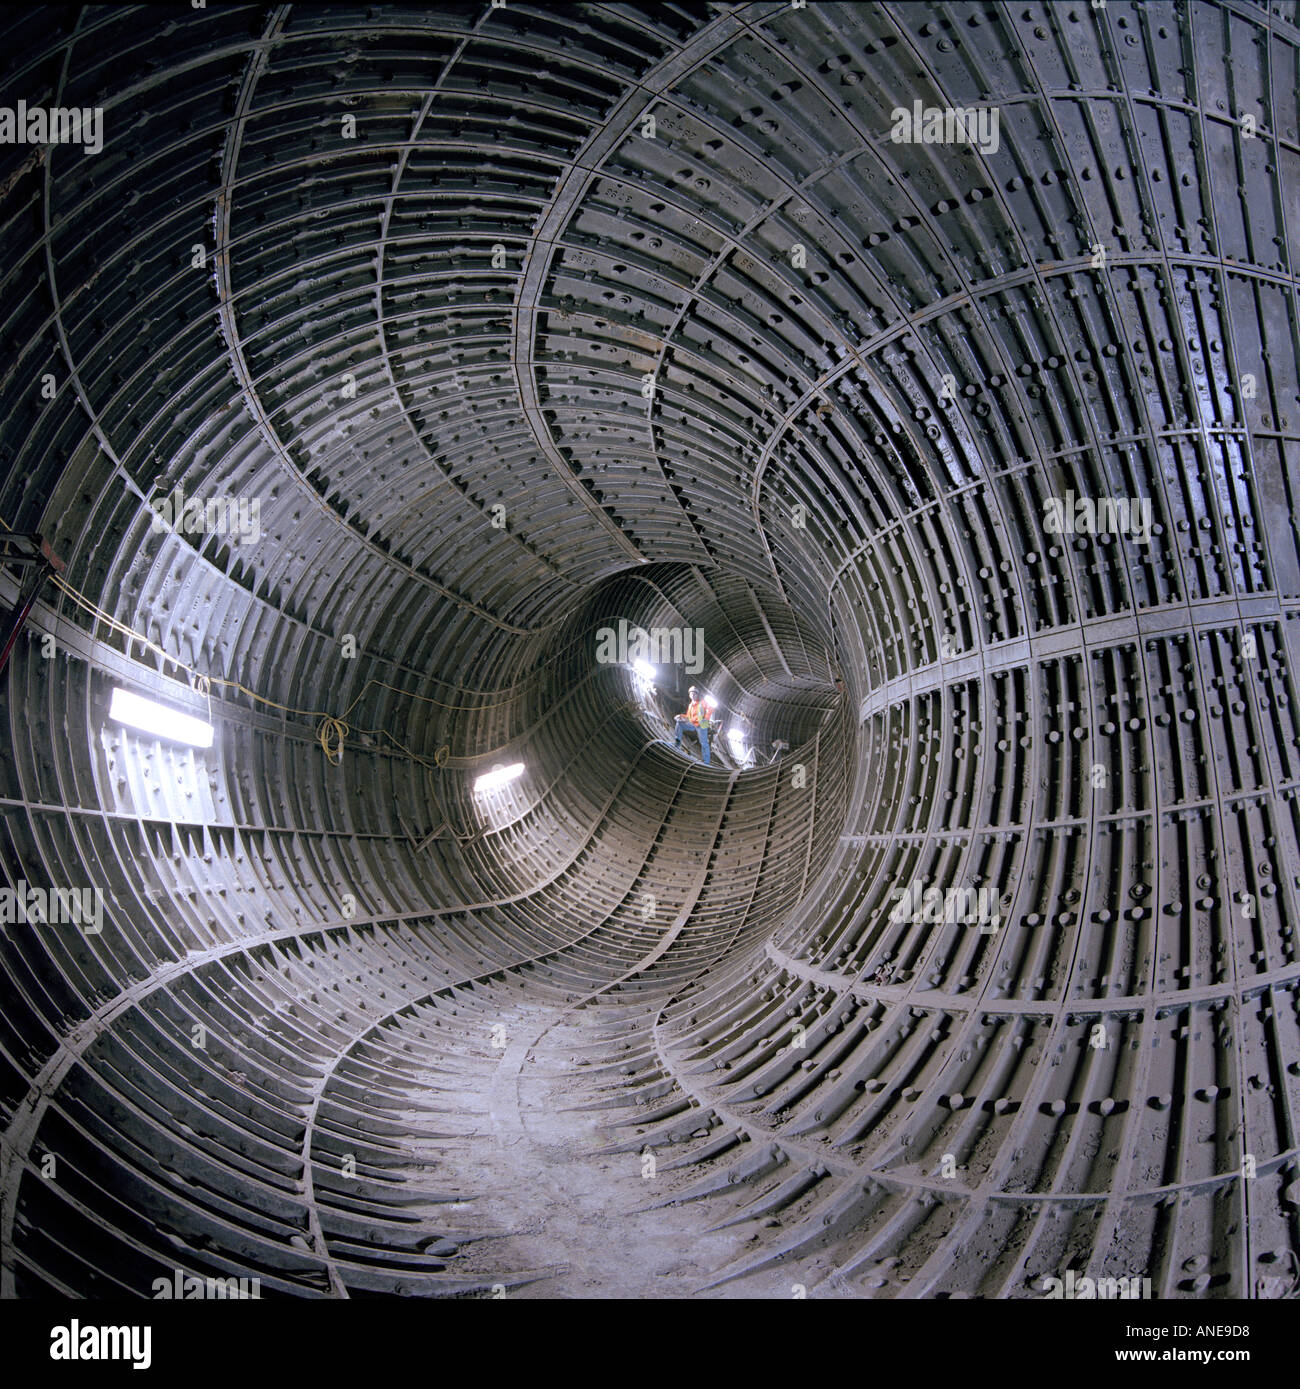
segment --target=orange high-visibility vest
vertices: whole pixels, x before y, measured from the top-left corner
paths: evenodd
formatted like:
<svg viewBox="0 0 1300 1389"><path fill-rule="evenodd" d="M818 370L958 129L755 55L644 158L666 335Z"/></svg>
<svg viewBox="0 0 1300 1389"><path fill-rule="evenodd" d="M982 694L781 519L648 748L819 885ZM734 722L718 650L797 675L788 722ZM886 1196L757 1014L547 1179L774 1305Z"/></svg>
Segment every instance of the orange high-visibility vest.
<svg viewBox="0 0 1300 1389"><path fill-rule="evenodd" d="M687 714L688 720L695 726L700 726L702 714L706 719L707 717L704 710L702 701L696 700L689 703Z"/></svg>

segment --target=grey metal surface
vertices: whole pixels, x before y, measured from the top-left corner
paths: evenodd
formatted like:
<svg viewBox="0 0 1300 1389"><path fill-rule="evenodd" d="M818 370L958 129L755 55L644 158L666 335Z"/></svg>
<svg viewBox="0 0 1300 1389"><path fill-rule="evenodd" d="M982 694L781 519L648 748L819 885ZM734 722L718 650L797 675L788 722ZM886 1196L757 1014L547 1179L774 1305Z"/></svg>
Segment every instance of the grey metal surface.
<svg viewBox="0 0 1300 1389"><path fill-rule="evenodd" d="M1300 1292L1300 835L1297 695L1300 435L1300 13L1287 4L507 5L5 11L0 102L103 108L104 148L0 146L0 521L49 538L70 586L138 638L47 588L0 685L0 861L8 885L103 890L104 928L0 926L0 1222L4 1294L144 1295L172 1271L259 1277L265 1295L756 1295L1037 1297L1053 1276L1147 1277L1155 1296L1263 1298ZM618 622L703 632L702 672L665 671L657 701L595 655L598 631ZM692 677L778 761L703 768L667 745ZM129 733L106 716L119 682L213 719L210 753ZM258 503L259 536L156 533L148 501L184 494ZM895 111L913 106L997 112L997 139L895 142ZM1149 503L1149 524L1049 529L1054 500ZM924 888L996 905L974 922L922 906ZM517 759L526 775L485 804L473 777ZM569 1200L598 1234L529 1223ZM317 743L323 715L348 723L340 761ZM667 1259L658 1283L625 1270L648 1249ZM625 1269L574 1270L606 1241Z"/></svg>

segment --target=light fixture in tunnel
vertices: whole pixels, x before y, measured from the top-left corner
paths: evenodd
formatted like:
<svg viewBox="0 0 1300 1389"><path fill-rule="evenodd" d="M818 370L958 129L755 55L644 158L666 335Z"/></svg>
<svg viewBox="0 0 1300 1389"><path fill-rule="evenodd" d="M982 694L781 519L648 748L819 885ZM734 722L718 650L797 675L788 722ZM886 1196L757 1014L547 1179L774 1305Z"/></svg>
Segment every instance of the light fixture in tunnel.
<svg viewBox="0 0 1300 1389"><path fill-rule="evenodd" d="M524 763L516 763L505 766L497 766L477 779L474 785L474 793L481 793L493 790L505 785L519 777L525 771Z"/></svg>
<svg viewBox="0 0 1300 1389"><path fill-rule="evenodd" d="M652 706L655 694L655 683L658 673L655 667L643 658L636 658L631 662L634 690L643 707L648 709Z"/></svg>
<svg viewBox="0 0 1300 1389"><path fill-rule="evenodd" d="M148 699L117 686L113 691L109 712L110 718L140 731L200 748L211 748L215 731L211 724Z"/></svg>

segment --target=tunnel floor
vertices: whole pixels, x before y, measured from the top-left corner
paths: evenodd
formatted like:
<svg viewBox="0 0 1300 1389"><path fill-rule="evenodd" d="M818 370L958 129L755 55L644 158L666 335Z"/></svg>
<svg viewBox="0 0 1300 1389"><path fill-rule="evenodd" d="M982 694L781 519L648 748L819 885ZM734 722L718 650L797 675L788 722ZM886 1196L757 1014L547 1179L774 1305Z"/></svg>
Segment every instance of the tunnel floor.
<svg viewBox="0 0 1300 1389"><path fill-rule="evenodd" d="M604 1051L595 1021L580 1013L563 1019L557 1010L526 1006L502 1017L510 1040L495 1066L481 1071L481 1089L466 1092L464 1118L470 1129L456 1140L432 1149L433 1162L424 1175L451 1179L477 1197L461 1212L478 1238L493 1244L466 1247L463 1272L472 1273L476 1266L521 1270L510 1296L548 1298L685 1298L705 1292L720 1272L751 1251L757 1235L747 1226L718 1230L710 1203L665 1204L693 1181L688 1170L671 1170L672 1147L659 1149L653 1175L640 1151L627 1148L639 1129L624 1107L610 1109L609 1092L584 1081L584 1070L598 1070ZM715 1290L720 1296L790 1296L790 1279L771 1271Z"/></svg>

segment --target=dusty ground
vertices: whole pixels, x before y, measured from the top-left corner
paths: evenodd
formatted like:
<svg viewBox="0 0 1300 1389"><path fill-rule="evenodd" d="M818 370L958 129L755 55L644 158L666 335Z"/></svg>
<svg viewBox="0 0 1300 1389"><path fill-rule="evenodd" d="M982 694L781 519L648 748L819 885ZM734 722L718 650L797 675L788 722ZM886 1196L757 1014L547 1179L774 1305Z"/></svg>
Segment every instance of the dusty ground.
<svg viewBox="0 0 1300 1389"><path fill-rule="evenodd" d="M508 1043L479 1091L464 1096L473 1128L446 1151L443 1182L454 1172L456 1189L482 1194L456 1210L456 1223L476 1233L501 1234L465 1248L458 1270L535 1270L545 1275L507 1292L511 1298L790 1298L791 1278L779 1269L705 1291L704 1287L740 1254L755 1232L752 1222L713 1232L709 1228L724 1217L724 1207L705 1201L645 1210L698 1179L699 1172L659 1171L645 1179L640 1152L597 1155L599 1148L634 1137L636 1129L610 1127L611 1120L628 1117L626 1109L582 1110L598 1096L575 1059L591 1032L588 1014L570 1013L557 1023L558 1009L524 1008L506 1020ZM673 1155L660 1153L659 1168Z"/></svg>

